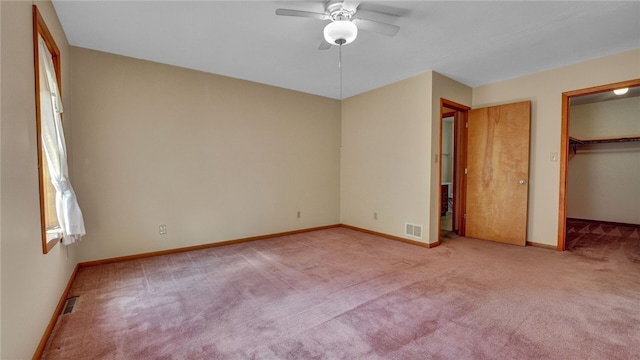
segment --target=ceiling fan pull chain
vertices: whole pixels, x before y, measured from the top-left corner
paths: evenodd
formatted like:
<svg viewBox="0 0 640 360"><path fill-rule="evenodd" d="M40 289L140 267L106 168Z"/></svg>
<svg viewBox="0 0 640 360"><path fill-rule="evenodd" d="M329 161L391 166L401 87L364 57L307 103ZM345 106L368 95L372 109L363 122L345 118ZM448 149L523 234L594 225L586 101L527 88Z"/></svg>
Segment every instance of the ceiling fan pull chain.
<svg viewBox="0 0 640 360"><path fill-rule="evenodd" d="M340 75L340 100L344 99L343 98L343 85L342 66L342 44L340 44L339 47L339 69Z"/></svg>

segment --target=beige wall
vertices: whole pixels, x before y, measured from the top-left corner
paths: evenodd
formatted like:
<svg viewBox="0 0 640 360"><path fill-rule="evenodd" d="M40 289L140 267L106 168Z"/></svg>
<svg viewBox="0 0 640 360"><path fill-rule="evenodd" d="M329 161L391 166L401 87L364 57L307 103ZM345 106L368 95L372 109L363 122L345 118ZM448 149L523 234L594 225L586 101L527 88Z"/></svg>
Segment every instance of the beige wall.
<svg viewBox="0 0 640 360"><path fill-rule="evenodd" d="M568 173L567 200L567 216L576 218L640 224L640 187L638 183L640 176L640 142L616 143L581 146L576 154L570 153ZM607 138L640 135L640 97L634 97L571 107L570 124L570 135L582 139Z"/></svg>
<svg viewBox="0 0 640 360"><path fill-rule="evenodd" d="M560 152L561 96L563 92L633 79L640 78L640 49L619 54L500 82L479 87L473 89L473 107L476 108L525 100L532 100L530 179L528 222L528 241L557 246L557 240L559 205L559 162L550 162L550 153Z"/></svg>
<svg viewBox="0 0 640 360"><path fill-rule="evenodd" d="M640 136L640 97L631 97L626 98L573 106L570 107L570 123L569 132L570 136L580 139L611 138L633 136Z"/></svg>
<svg viewBox="0 0 640 360"><path fill-rule="evenodd" d="M435 72L429 72L344 100L342 107L341 213L341 222L346 224L405 238L430 243L437 241L439 212L437 200L439 189L439 163L435 159L439 153L440 123L440 97L464 104L471 104L471 89ZM406 222L423 226L423 239L414 239L404 234L404 226Z"/></svg>
<svg viewBox="0 0 640 360"><path fill-rule="evenodd" d="M72 48L73 76L74 147L73 151L75 188L85 215L87 235L79 248L80 261L92 260L223 241L253 236L334 224L339 223L340 119L340 101L206 73L79 48ZM160 236L158 229L160 224L166 224L168 234ZM299 210L302 218L295 218Z"/></svg>
<svg viewBox="0 0 640 360"><path fill-rule="evenodd" d="M62 294L76 262L75 247L56 246L48 255L42 255L37 163L32 24L32 3L27 1L1 1L1 51L2 57L1 106L1 150L2 158L1 201L1 277L1 340L2 346L0 359L24 359L31 358ZM62 69L62 91L65 104L70 103L69 50L66 39L53 8L49 2L41 2L38 6L61 51ZM73 120L70 110L63 115L67 131Z"/></svg>
<svg viewBox="0 0 640 360"><path fill-rule="evenodd" d="M341 210L340 214L342 223L392 235L404 237L404 222L428 226L429 190L429 169L425 166L430 158L430 141L431 85L432 73L427 73L343 100L342 108ZM423 237L422 242L428 242L428 237ZM377 221L373 216L377 212Z"/></svg>

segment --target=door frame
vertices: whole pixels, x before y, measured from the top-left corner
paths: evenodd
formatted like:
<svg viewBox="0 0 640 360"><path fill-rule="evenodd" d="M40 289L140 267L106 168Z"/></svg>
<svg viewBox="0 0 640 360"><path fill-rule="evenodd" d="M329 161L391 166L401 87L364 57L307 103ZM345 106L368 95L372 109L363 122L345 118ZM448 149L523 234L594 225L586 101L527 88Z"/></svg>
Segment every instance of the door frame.
<svg viewBox="0 0 640 360"><path fill-rule="evenodd" d="M458 229L458 235L465 236L465 223L462 214L466 213L466 178L459 175L464 173L464 169L466 165L467 152L466 147L467 143L466 138L467 134L465 125L468 117L468 111L472 108L443 98L440 99L439 136L439 152L440 156L439 177L438 175L439 182L438 186L440 190L442 180L442 146L443 116L453 110L455 111L453 128L454 138L453 177L452 181L453 191L454 210L452 222L452 229ZM438 238L441 242L440 236L441 222L441 216L438 216ZM442 194L439 189L438 194L438 204L442 203Z"/></svg>
<svg viewBox="0 0 640 360"><path fill-rule="evenodd" d="M565 92L562 93L561 139L560 146L561 150L560 157L560 176L559 199L558 236L557 250L564 251L566 243L566 231L567 179L569 151L569 134L570 112L570 99L575 97L610 91L620 88L640 86L640 78L631 80L603 85L576 90Z"/></svg>

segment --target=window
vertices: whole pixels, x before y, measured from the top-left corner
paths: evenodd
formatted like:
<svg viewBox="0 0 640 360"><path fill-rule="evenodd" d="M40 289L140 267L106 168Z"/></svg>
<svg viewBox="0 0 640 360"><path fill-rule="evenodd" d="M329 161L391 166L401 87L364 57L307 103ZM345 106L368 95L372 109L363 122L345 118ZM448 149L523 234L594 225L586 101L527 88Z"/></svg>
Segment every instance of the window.
<svg viewBox="0 0 640 360"><path fill-rule="evenodd" d="M40 56L47 56L40 53L40 41L44 41L47 49L51 56L55 70L58 86L61 87L60 66L60 53L58 48L35 4L33 10L35 83L36 95L37 146L40 194L40 205L41 213L43 253L47 253L61 240L62 236L56 210L55 199L55 189L52 184L50 172L42 142L42 101L52 101L47 99L41 99L41 82Z"/></svg>
<svg viewBox="0 0 640 360"><path fill-rule="evenodd" d="M68 176L66 147L62 125L62 107L61 85L60 52L54 40L36 6L33 5L33 30L36 107L37 139L42 239L43 253L48 253L60 240L67 245L75 242L85 233L83 218Z"/></svg>

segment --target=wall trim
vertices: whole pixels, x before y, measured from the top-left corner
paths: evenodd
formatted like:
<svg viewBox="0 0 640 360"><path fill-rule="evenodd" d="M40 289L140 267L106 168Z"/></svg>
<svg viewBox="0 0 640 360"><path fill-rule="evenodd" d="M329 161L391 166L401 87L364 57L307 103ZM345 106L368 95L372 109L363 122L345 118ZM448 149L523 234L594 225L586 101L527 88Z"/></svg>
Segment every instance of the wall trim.
<svg viewBox="0 0 640 360"><path fill-rule="evenodd" d="M340 224L333 224L335 225L330 225L283 232L256 236L231 240L205 244L178 248L131 255L97 260L85 262L81 262L77 265L81 267L93 266L118 262L145 258L172 254L198 250L229 245L266 239L303 233L327 229L340 227Z"/></svg>
<svg viewBox="0 0 640 360"><path fill-rule="evenodd" d="M369 234L378 236L392 240L398 241L414 245L428 248L432 248L441 245L439 240L433 243L428 243L417 241L395 236L366 229L344 224L340 224L340 226L349 229Z"/></svg>
<svg viewBox="0 0 640 360"><path fill-rule="evenodd" d="M179 248L165 250L145 253L116 257L78 263L78 267L87 267L145 258L172 254L211 248L266 239L328 229L342 227L361 232L382 237L393 240L428 248L432 248L440 245L440 241L432 243L426 243L408 239L344 224L330 225L284 232L256 236L231 240Z"/></svg>
<svg viewBox="0 0 640 360"><path fill-rule="evenodd" d="M56 307L48 325L44 333L32 358L34 360L40 359L47 343L51 335L59 316L62 312L67 298L68 298L71 287L75 279L79 269L79 265L76 264L58 303Z"/></svg>

